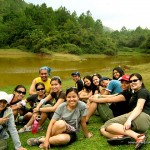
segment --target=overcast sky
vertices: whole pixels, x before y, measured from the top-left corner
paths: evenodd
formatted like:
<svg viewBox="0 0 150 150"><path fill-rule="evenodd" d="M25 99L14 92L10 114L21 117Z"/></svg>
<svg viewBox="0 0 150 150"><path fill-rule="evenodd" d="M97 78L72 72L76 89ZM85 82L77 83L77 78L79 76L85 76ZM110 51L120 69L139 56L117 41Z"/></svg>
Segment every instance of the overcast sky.
<svg viewBox="0 0 150 150"><path fill-rule="evenodd" d="M45 2L48 7L52 7L54 10L57 9L62 6L64 7L71 12L76 11L76 12L78 16L82 13L86 13L89 9L93 17L96 21L96 19L100 19L101 20L103 25L111 28L116 30L120 30L124 25L127 29L135 29L139 26L143 28L147 28L146 27L150 29L150 0L23 0L28 3L32 3L36 5L38 4L40 5Z"/></svg>

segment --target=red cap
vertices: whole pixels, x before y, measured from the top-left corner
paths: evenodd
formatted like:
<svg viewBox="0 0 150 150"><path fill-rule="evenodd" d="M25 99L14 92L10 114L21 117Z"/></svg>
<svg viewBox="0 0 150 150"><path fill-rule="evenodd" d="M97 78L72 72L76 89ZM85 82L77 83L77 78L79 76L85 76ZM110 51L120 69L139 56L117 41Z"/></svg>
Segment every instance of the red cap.
<svg viewBox="0 0 150 150"><path fill-rule="evenodd" d="M130 75L124 74L126 75L124 75L118 80L122 81L122 80L130 82L129 81Z"/></svg>

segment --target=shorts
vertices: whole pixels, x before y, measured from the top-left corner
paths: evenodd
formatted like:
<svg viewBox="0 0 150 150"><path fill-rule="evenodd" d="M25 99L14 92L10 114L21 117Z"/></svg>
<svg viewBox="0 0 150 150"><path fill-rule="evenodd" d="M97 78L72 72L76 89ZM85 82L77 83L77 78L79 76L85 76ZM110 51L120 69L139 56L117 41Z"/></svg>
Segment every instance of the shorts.
<svg viewBox="0 0 150 150"><path fill-rule="evenodd" d="M47 115L49 119L51 119L54 113L55 112L46 112ZM45 104L47 105L42 105L42 108L48 107L52 107L52 105L50 104Z"/></svg>
<svg viewBox="0 0 150 150"><path fill-rule="evenodd" d="M77 139L77 137L76 132L72 132L70 133L66 133L70 136L70 140L68 144L70 144L76 141Z"/></svg>
<svg viewBox="0 0 150 150"><path fill-rule="evenodd" d="M150 123L150 116L147 114L143 112L141 112L132 122L131 129L135 131L144 132L149 129ZM131 113L132 112L125 114L111 119L106 122L105 123L102 127L103 129L103 127L106 128L110 125L114 123L118 123L124 125L124 124L127 120Z"/></svg>
<svg viewBox="0 0 150 150"><path fill-rule="evenodd" d="M114 118L113 112L112 111L109 107L109 104L107 103L101 104L103 103L97 105L97 110L101 118L104 122L112 118Z"/></svg>

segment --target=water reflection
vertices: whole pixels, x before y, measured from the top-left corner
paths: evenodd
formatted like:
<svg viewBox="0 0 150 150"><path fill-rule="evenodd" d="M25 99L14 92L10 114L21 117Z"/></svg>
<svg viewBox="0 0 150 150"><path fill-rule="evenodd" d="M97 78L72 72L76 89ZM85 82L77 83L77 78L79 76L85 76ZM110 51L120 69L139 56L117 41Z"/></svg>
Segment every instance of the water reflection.
<svg viewBox="0 0 150 150"><path fill-rule="evenodd" d="M52 68L52 75L58 75L63 79L65 79L70 78L70 74L74 71L78 70L81 74L91 74L100 72L102 75L102 70L105 69L111 70L115 67L121 65L119 66L134 65L139 64L146 63L150 62L149 57L143 56L145 57L141 56L136 57L130 56L107 57L103 58L90 58L78 61L66 60L57 60L53 59L50 57L44 57L34 56L36 57L31 57L11 58L0 58L0 87L3 87L12 85L14 86L18 84L30 85L33 79L39 75L38 73L38 69L42 66L48 66Z"/></svg>

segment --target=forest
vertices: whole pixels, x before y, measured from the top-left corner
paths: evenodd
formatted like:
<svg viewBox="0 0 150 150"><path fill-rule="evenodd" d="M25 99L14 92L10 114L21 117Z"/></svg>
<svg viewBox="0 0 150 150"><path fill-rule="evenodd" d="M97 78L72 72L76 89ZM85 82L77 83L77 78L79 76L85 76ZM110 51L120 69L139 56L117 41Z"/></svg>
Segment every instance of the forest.
<svg viewBox="0 0 150 150"><path fill-rule="evenodd" d="M78 17L75 11L72 13L64 7L61 7L55 10L51 7L49 7L44 3L41 5L28 4L23 0L0 0L0 49L17 48L26 51L37 53L45 53L50 54L54 52L67 53L79 55L84 54L97 54L116 55L120 51L138 51L144 53L150 53L150 30L147 28L144 29L139 26L133 30L129 30L124 25L120 31L111 29L111 27L105 27L100 19L96 20L93 19L92 14L89 10L79 16Z"/></svg>

